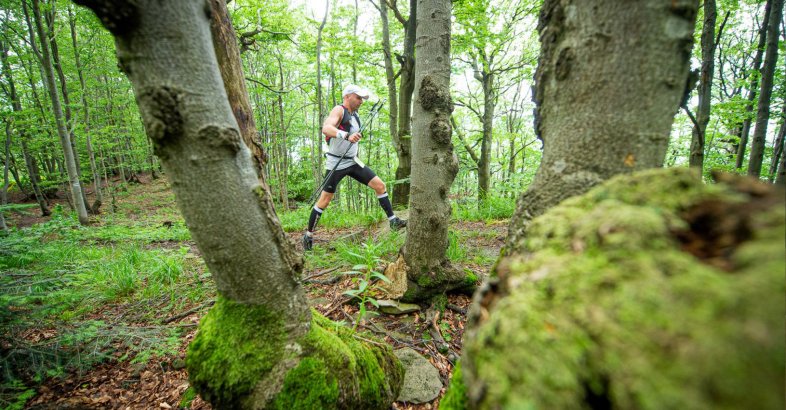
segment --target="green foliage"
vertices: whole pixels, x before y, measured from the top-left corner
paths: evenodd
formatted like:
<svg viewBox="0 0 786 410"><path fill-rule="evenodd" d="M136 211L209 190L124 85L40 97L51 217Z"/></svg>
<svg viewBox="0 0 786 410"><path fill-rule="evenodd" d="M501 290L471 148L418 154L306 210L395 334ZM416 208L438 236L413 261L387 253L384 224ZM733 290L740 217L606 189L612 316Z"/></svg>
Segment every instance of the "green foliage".
<svg viewBox="0 0 786 410"><path fill-rule="evenodd" d="M374 281L381 280L390 284L390 279L376 269L385 262L381 258L386 244L394 241L375 243L369 240L361 245L360 253L354 252L347 249L344 252L348 259L351 259L355 264L350 271L344 272L345 275L354 275L353 282L357 287L344 292L344 294L358 299L359 313L353 330L356 330L358 325L364 320L367 315L375 315L376 311L368 311L366 303L369 303L376 307L380 307L377 301L372 295L376 286Z"/></svg>
<svg viewBox="0 0 786 410"><path fill-rule="evenodd" d="M440 401L439 410L463 410L467 408L467 388L464 382L461 367L461 362L457 362L454 368L450 383L444 397Z"/></svg>
<svg viewBox="0 0 786 410"><path fill-rule="evenodd" d="M470 199L466 199L460 203L453 203L453 218L458 220L469 221L484 221L489 222L495 220L510 218L515 210L515 201L506 198L494 197L489 197L487 200L481 203Z"/></svg>

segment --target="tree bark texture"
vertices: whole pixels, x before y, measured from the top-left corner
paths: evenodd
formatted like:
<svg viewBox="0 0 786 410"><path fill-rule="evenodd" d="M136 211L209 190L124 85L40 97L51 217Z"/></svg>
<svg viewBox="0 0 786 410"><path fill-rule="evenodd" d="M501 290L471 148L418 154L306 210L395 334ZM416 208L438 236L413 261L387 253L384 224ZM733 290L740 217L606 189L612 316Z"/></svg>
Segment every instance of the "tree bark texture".
<svg viewBox="0 0 786 410"><path fill-rule="evenodd" d="M672 124L686 85L698 4L698 0L639 0L635 4L621 3L613 0L583 1L546 0L541 10L539 25L541 52L535 78L534 100L537 106L535 129L544 146L542 161L530 188L520 196L509 229L508 246L512 252L523 238L529 221L563 199L580 193L616 174L662 166Z"/></svg>
<svg viewBox="0 0 786 410"><path fill-rule="evenodd" d="M90 207L92 212L97 214L103 202L102 186L101 177L96 164L95 155L92 146L92 137L90 133L90 115L89 106L87 103L87 91L78 47L75 17L69 5L68 12L69 23L76 68L80 82L81 92L80 100L84 114L84 122L86 141L86 148L93 180L95 195L95 201Z"/></svg>
<svg viewBox="0 0 786 410"><path fill-rule="evenodd" d="M450 34L451 2L447 0L420 0L418 4L419 14L417 44L418 57L415 68L415 110L413 118L413 160L410 211L410 221L403 253L411 274L415 278L423 274L438 272L447 264L446 251L448 244L448 223L451 211L448 194L458 169L458 163L451 140L450 116L453 106L450 94Z"/></svg>
<svg viewBox="0 0 786 410"><path fill-rule="evenodd" d="M74 205L80 224L85 225L89 222L85 203L83 199L81 185L78 176L75 160L75 154L72 148L71 138L64 121L64 116L58 93L46 34L43 27L39 3L39 0L33 0L33 11L35 24L41 46L41 55L45 79L52 103L52 107L62 148L63 150L71 193Z"/></svg>
<svg viewBox="0 0 786 410"><path fill-rule="evenodd" d="M773 146L773 150L769 172L771 183L775 178L780 159L784 154L784 139L786 136L786 103L782 104L781 123Z"/></svg>
<svg viewBox="0 0 786 410"><path fill-rule="evenodd" d="M322 21L319 27L316 46L316 80L317 102L318 112L317 121L321 122L325 117L323 96L321 78L322 80L321 55L323 30L326 24L329 12L330 0L325 0L325 13ZM314 158L316 158L312 167L315 183L318 184L322 177L323 173L322 135L320 127L315 126L314 129L316 133L316 142L313 144L315 153Z"/></svg>
<svg viewBox="0 0 786 410"><path fill-rule="evenodd" d="M412 105L415 86L415 47L418 22L418 0L410 0L410 14L405 27L404 52L396 57L401 65L398 108L398 142L396 149L398 160L395 176L397 181L405 180L411 176L412 158ZM411 184L411 182L402 182L394 184L392 204L396 207L407 207L409 203Z"/></svg>
<svg viewBox="0 0 786 410"><path fill-rule="evenodd" d="M752 120L753 105L758 91L761 67L763 57L767 39L767 32L771 14L772 2L768 1L765 4L765 13L759 29L759 39L757 49L750 72L751 82L747 97L748 104L746 106L746 116L742 123L736 161L736 169L742 168L746 153Z"/></svg>
<svg viewBox="0 0 786 410"><path fill-rule="evenodd" d="M390 34L388 14L388 8L386 0L381 0L379 9L382 25L382 37L383 55L388 91L388 97L389 105L388 114L389 129L392 141L397 149L397 154L400 144L400 137L398 133L398 96L393 65L393 59L390 41ZM399 195L395 194L395 190L398 184L394 188L394 197Z"/></svg>
<svg viewBox="0 0 786 410"><path fill-rule="evenodd" d="M703 5L704 17L701 39L701 47L702 61L698 91L699 102L696 115L697 124L693 126L689 160L689 165L701 170L703 166L706 135L706 129L710 119L711 97L716 46L715 41L715 30L717 15L716 0L705 0Z"/></svg>
<svg viewBox="0 0 786 410"><path fill-rule="evenodd" d="M482 84L484 100L484 109L482 119L483 125L480 159L478 162L478 196L479 202L484 202L488 195L491 177L490 171L491 153L491 148L493 132L493 122L496 98L494 85L495 73L485 72L476 74Z"/></svg>
<svg viewBox="0 0 786 410"><path fill-rule="evenodd" d="M211 11L211 29L213 44L229 102L239 127L242 140L251 151L258 177L262 177L262 170L266 160L266 155L256 143L257 131L253 113L248 97L248 93L242 68L236 33L232 25L226 5L225 0L209 0Z"/></svg>
<svg viewBox="0 0 786 410"><path fill-rule="evenodd" d="M782 22L784 0L771 0L771 14L768 25L767 34L767 46L762 69L761 86L757 108L757 113L748 169L748 175L760 176L763 159L767 129L770 116L770 106L774 77L774 73L778 57L778 41L780 26Z"/></svg>
<svg viewBox="0 0 786 410"><path fill-rule="evenodd" d="M350 331L310 312L303 290L296 281L303 261L285 235L274 210L269 188L258 180L248 147L244 144L221 77L209 27L211 9L207 3L184 0L136 0L132 1L80 0L92 9L115 37L119 64L131 81L147 133L171 183L180 210L215 280L220 298L202 322L185 358L192 386L216 408L388 408L397 395L404 374L400 364L384 344L356 340Z"/></svg>

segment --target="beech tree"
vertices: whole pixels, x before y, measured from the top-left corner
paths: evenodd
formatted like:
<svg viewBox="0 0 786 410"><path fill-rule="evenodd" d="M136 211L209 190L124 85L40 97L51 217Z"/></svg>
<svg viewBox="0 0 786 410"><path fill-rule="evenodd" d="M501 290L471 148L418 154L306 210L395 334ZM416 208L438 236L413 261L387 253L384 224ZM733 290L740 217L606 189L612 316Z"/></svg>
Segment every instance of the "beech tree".
<svg viewBox="0 0 786 410"><path fill-rule="evenodd" d="M92 9L115 38L120 67L130 79L145 128L173 188L179 208L216 282L219 298L204 319L186 357L190 380L197 391L217 408L261 408L268 407L313 408L387 408L396 397L403 377L401 365L387 346L362 338L355 338L351 331L309 311L303 291L296 281L303 261L285 236L273 208L269 189L257 180L249 150L242 141L240 131L229 104L216 59L210 31L210 10L205 3L189 1L122 1L82 0L78 2Z"/></svg>
<svg viewBox="0 0 786 410"><path fill-rule="evenodd" d="M423 300L448 290L474 285L475 280L466 278L464 273L450 266L445 253L449 244L448 227L451 211L448 193L458 170L458 161L453 150L450 117L453 107L450 91L450 40L451 2L444 0L419 0L418 26L416 49L418 57L415 63L415 103L413 119L413 162L411 182L410 216L406 241L402 250L403 259L406 263L408 284L404 298L408 300Z"/></svg>
<svg viewBox="0 0 786 410"><path fill-rule="evenodd" d="M760 176L763 159L766 135L770 113L770 101L772 93L774 74L778 58L778 41L780 28L782 21L784 0L770 0L771 6L771 14L767 27L767 45L761 75L761 84L754 132L748 169L748 174L756 177Z"/></svg>
<svg viewBox="0 0 786 410"><path fill-rule="evenodd" d="M685 90L695 24L696 2L685 0L668 6L658 1L644 1L647 6L627 7L612 1L583 2L566 6L557 1L544 2L538 27L541 40L541 52L535 78L534 98L537 105L535 117L535 132L543 144L543 156L536 175L528 190L519 197L516 210L509 227L508 252L515 251L517 244L523 240L528 221L564 199L585 192L594 185L616 174L661 166L667 149L672 122ZM587 32L602 33L597 41L587 41ZM637 42L627 41L631 32L637 33ZM667 27L665 34L660 27Z"/></svg>
<svg viewBox="0 0 786 410"><path fill-rule="evenodd" d="M85 226L89 222L78 171L70 133L67 128L54 76L54 71L50 54L50 46L44 29L38 0L33 0L32 5L33 17L37 34L41 47L39 59L43 67L44 76L51 101L59 137L64 154L65 162L73 204L80 223ZM34 51L36 50L35 41L31 41Z"/></svg>

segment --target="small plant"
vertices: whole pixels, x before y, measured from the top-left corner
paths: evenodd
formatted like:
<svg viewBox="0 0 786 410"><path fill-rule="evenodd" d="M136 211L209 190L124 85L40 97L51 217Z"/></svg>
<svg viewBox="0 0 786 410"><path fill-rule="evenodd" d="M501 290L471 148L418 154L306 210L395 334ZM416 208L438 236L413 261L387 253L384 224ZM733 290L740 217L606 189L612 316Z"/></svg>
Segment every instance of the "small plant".
<svg viewBox="0 0 786 410"><path fill-rule="evenodd" d="M356 330L358 325L367 315L375 315L377 312L368 311L366 304L369 303L376 307L380 307L377 301L373 296L373 291L375 287L373 281L380 280L390 283L390 279L374 269L382 262L379 252L384 243L375 244L371 241L367 241L361 246L362 253L358 253L347 251L349 255L363 262L353 266L352 270L343 273L347 275L357 275L353 280L357 285L357 288L345 291L344 294L358 299L359 309L358 317L353 328Z"/></svg>

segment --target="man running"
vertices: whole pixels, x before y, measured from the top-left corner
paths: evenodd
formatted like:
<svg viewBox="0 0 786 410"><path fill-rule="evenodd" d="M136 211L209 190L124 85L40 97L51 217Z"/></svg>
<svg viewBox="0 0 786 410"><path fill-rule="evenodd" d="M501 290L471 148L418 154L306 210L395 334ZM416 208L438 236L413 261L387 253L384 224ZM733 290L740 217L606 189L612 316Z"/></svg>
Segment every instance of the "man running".
<svg viewBox="0 0 786 410"><path fill-rule="evenodd" d="M361 126L357 111L369 96L368 91L356 85L349 85L342 91L343 104L334 107L329 114L323 124L322 131L329 147L325 167L327 171L326 176L335 168L334 172L325 183L319 199L312 210L308 223L308 229L302 239L304 250L311 250L313 243L313 232L322 214L332 199L339 183L345 176L350 176L362 184L367 185L375 191L380 205L387 215L391 229L396 230L407 226L407 221L399 218L394 214L391 202L386 191L386 185L370 168L366 166L357 158L358 150L358 143L363 136L359 133Z"/></svg>

